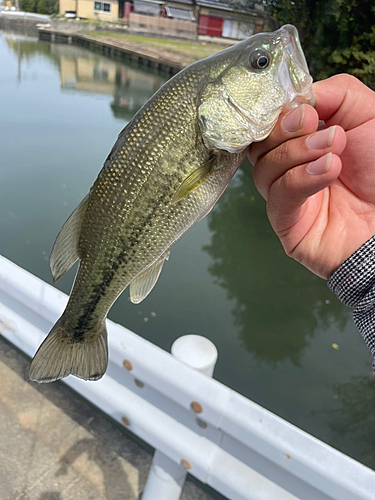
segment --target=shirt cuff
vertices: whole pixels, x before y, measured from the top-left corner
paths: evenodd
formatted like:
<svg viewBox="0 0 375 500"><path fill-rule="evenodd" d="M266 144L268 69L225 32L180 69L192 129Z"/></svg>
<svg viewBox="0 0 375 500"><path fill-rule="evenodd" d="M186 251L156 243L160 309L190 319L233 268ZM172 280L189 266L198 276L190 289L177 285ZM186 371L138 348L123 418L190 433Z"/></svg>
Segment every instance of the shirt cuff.
<svg viewBox="0 0 375 500"><path fill-rule="evenodd" d="M342 303L347 306L355 308L353 312L354 323L361 333L364 340L373 355L373 369L375 373L375 236L365 243L354 253L332 274L327 283L328 287L333 291Z"/></svg>
<svg viewBox="0 0 375 500"><path fill-rule="evenodd" d="M351 307L356 307L370 290L375 286L375 236L373 236L345 261L331 276L328 280L327 284L331 291L334 292L341 302L345 305Z"/></svg>

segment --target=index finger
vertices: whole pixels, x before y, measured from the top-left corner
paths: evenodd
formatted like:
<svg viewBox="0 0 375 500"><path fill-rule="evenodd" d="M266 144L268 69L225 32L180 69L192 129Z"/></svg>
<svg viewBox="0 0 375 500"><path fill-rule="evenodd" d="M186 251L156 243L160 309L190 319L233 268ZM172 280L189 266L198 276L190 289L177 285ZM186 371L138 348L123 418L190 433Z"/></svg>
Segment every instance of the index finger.
<svg viewBox="0 0 375 500"><path fill-rule="evenodd" d="M263 140L263 141L251 144L248 155L250 161L254 166L260 157L279 146L282 143L290 139L302 136L308 134L317 130L318 124L318 115L312 106L304 104L284 114L281 114L273 130L267 139Z"/></svg>

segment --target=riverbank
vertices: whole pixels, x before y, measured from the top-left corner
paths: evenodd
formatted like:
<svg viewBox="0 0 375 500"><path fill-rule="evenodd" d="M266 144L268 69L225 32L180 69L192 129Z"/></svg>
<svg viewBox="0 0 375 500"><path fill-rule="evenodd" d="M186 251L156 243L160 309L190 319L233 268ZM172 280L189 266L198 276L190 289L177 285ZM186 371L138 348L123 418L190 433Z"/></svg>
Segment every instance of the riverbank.
<svg viewBox="0 0 375 500"><path fill-rule="evenodd" d="M158 38L142 37L106 31L96 31L80 32L57 29L47 26L38 28L39 38L45 41L72 44L82 46L91 50L98 51L107 56L128 60L133 60L146 66L172 74L176 73L199 59L212 55L223 49L223 45L208 44L204 42L192 42L165 40Z"/></svg>
<svg viewBox="0 0 375 500"><path fill-rule="evenodd" d="M111 56L126 60L134 60L143 65L152 67L170 74L174 74L197 60L210 56L238 42L234 40L201 36L188 39L170 36L167 32L164 37L159 34L150 33L132 32L131 27L118 25L111 23L64 19L60 18L51 19L47 16L15 11L4 12L4 16L0 16L0 28L13 29L17 30L27 28L35 30L41 40L52 42L75 44L100 52L107 56Z"/></svg>

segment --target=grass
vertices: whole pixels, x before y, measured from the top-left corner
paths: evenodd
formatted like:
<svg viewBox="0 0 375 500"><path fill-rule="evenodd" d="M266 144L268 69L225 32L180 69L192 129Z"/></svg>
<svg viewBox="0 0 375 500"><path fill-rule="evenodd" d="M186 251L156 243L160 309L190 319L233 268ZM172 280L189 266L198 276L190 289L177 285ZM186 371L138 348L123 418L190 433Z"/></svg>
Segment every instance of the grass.
<svg viewBox="0 0 375 500"><path fill-rule="evenodd" d="M179 41L175 40L154 38L103 31L89 31L84 33L91 36L102 38L112 39L118 42L122 40L127 41L134 41L138 43L148 45L152 47L166 50L193 58L197 60L215 54L226 47L222 45L206 44L202 42Z"/></svg>

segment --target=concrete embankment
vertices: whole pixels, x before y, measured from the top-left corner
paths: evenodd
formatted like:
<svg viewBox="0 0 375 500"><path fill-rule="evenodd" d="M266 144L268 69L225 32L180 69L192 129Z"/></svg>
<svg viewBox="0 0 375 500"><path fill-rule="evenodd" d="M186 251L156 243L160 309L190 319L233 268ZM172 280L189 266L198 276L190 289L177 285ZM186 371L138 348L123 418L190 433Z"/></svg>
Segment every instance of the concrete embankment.
<svg viewBox="0 0 375 500"><path fill-rule="evenodd" d="M100 53L104 55L126 61L134 61L143 66L152 68L172 75L199 59L210 55L236 42L235 40L219 39L208 37L199 37L203 39L182 40L181 38L168 35L161 37L152 33L133 33L130 27L125 27L100 23L83 22L75 20L51 19L47 16L25 12L7 11L0 14L0 28L22 31L32 29L34 34L38 33L39 39L55 43L67 43L81 46ZM152 43L152 39L169 40L169 47L159 44ZM178 49L170 46L170 42L183 45ZM190 50L185 50L185 44L190 45ZM206 50L202 51L202 46L206 46ZM195 46L193 51L191 45Z"/></svg>
<svg viewBox="0 0 375 500"><path fill-rule="evenodd" d="M116 57L125 60L130 60L135 61L146 66L172 74L176 73L193 62L194 58L166 50L159 49L133 40L128 40L122 39L117 41L103 37L97 37L93 34L85 34L63 30L56 30L52 28L42 27L38 29L40 39L52 42L74 44L97 51L107 56Z"/></svg>
<svg viewBox="0 0 375 500"><path fill-rule="evenodd" d="M11 28L19 29L35 27L39 23L49 23L51 20L49 16L39 14L20 11L0 11L0 29L13 29Z"/></svg>

